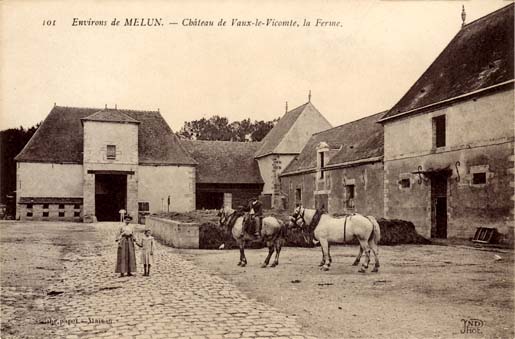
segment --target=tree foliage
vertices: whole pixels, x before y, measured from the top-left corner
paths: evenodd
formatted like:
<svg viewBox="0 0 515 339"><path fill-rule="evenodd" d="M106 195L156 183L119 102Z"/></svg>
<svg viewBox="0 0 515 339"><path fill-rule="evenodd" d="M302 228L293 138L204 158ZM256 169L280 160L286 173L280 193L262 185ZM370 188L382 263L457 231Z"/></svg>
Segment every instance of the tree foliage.
<svg viewBox="0 0 515 339"><path fill-rule="evenodd" d="M0 183L1 181L0 190L0 202L5 203L7 195L12 193L16 188L16 165L14 158L23 148L35 132L41 123L38 124L25 130L23 127L7 129L0 131Z"/></svg>
<svg viewBox="0 0 515 339"><path fill-rule="evenodd" d="M204 118L197 120L186 122L177 134L181 139L200 140L242 141L261 141L274 126L278 122L279 118L269 121L251 121L249 118L229 123L228 118L215 115L208 119Z"/></svg>

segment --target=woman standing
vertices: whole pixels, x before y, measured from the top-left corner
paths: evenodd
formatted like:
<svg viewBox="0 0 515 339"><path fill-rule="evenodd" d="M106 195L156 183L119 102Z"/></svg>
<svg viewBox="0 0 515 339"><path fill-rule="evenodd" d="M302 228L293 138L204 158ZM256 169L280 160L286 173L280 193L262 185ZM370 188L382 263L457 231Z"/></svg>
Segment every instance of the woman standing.
<svg viewBox="0 0 515 339"><path fill-rule="evenodd" d="M116 240L118 242L117 259L116 269L115 272L120 273L120 277L123 277L126 272L128 276L132 276L131 272L136 272L136 264L134 243L135 241L134 234L134 227L129 223L133 220L128 214L124 219L124 225L121 226L119 234Z"/></svg>

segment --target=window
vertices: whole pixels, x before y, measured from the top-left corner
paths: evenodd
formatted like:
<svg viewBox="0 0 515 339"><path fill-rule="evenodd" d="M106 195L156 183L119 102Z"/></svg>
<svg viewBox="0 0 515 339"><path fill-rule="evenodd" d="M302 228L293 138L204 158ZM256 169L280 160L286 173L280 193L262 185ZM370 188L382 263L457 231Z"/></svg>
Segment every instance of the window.
<svg viewBox="0 0 515 339"><path fill-rule="evenodd" d="M149 202L139 202L138 204L138 208L140 212L148 212L149 210Z"/></svg>
<svg viewBox="0 0 515 339"><path fill-rule="evenodd" d="M32 209L33 208L33 204L27 204L26 207L28 209Z"/></svg>
<svg viewBox="0 0 515 339"><path fill-rule="evenodd" d="M33 212L32 211L28 211L26 215L28 216L26 217L32 217L33 216Z"/></svg>
<svg viewBox="0 0 515 339"><path fill-rule="evenodd" d="M438 147L442 147L446 146L446 117L447 116L444 115L433 118L434 143L434 146L438 148Z"/></svg>
<svg viewBox="0 0 515 339"><path fill-rule="evenodd" d="M48 211L44 211L42 215L44 217L49 217L49 212Z"/></svg>
<svg viewBox="0 0 515 339"><path fill-rule="evenodd" d="M74 211L74 217L80 217L80 211Z"/></svg>
<svg viewBox="0 0 515 339"><path fill-rule="evenodd" d="M106 153L107 159L111 159L112 160L116 159L116 145L107 145L107 151Z"/></svg>
<svg viewBox="0 0 515 339"><path fill-rule="evenodd" d="M355 189L355 185L346 185L346 204L347 208L354 208Z"/></svg>
<svg viewBox="0 0 515 339"><path fill-rule="evenodd" d="M49 204L43 204L43 209L48 209L49 208Z"/></svg>
<svg viewBox="0 0 515 339"><path fill-rule="evenodd" d="M410 179L408 178L404 179L401 179L399 182L399 183L402 189L403 188L409 188L410 186Z"/></svg>
<svg viewBox="0 0 515 339"><path fill-rule="evenodd" d="M65 212L64 211L60 211L58 214L59 217L64 217L65 216Z"/></svg>
<svg viewBox="0 0 515 339"><path fill-rule="evenodd" d="M74 204L74 209L80 209L81 207L81 205L79 204Z"/></svg>
<svg viewBox="0 0 515 339"><path fill-rule="evenodd" d="M65 207L65 205L63 204L59 204L58 208L60 209L64 209Z"/></svg>
<svg viewBox="0 0 515 339"><path fill-rule="evenodd" d="M473 173L473 176L472 183L476 185L482 184L486 184L486 173L482 172L483 173Z"/></svg>
<svg viewBox="0 0 515 339"><path fill-rule="evenodd" d="M295 191L295 202L298 203L302 203L302 193L300 188L297 188Z"/></svg>
<svg viewBox="0 0 515 339"><path fill-rule="evenodd" d="M325 164L324 163L324 152L319 152L320 158L320 179L323 179L324 177L324 173L323 169Z"/></svg>

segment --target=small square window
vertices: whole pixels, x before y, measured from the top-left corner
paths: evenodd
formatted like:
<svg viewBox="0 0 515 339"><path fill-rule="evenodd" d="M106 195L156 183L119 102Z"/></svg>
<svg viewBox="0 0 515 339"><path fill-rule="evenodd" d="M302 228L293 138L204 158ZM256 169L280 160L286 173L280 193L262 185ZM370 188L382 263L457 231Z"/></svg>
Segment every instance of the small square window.
<svg viewBox="0 0 515 339"><path fill-rule="evenodd" d="M138 208L140 212L148 212L149 210L149 202L139 202L138 204Z"/></svg>
<svg viewBox="0 0 515 339"><path fill-rule="evenodd" d="M409 188L410 186L410 179L408 178L404 179L401 179L399 182L400 186L403 188Z"/></svg>
<svg viewBox="0 0 515 339"><path fill-rule="evenodd" d="M116 159L116 145L107 145L107 154L106 152L107 159L113 160Z"/></svg>
<svg viewBox="0 0 515 339"><path fill-rule="evenodd" d="M65 212L59 212L58 215L60 217L64 217L65 216Z"/></svg>
<svg viewBox="0 0 515 339"><path fill-rule="evenodd" d="M486 184L486 173L482 172L483 173L475 173L473 174L473 178L472 183L476 185L482 184Z"/></svg>
<svg viewBox="0 0 515 339"><path fill-rule="evenodd" d="M27 212L26 216L28 217L32 217L33 216L33 212L32 211L28 211L30 212Z"/></svg>
<svg viewBox="0 0 515 339"><path fill-rule="evenodd" d="M63 204L59 204L58 208L60 209L64 209L65 207L65 205Z"/></svg>
<svg viewBox="0 0 515 339"><path fill-rule="evenodd" d="M26 207L28 209L32 209L33 208L33 204L27 204Z"/></svg>
<svg viewBox="0 0 515 339"><path fill-rule="evenodd" d="M81 207L81 205L79 204L74 204L74 209L80 209Z"/></svg>
<svg viewBox="0 0 515 339"><path fill-rule="evenodd" d="M49 212L48 211L44 211L42 215L44 217L49 217Z"/></svg>
<svg viewBox="0 0 515 339"><path fill-rule="evenodd" d="M79 211L75 211L74 213L74 217L80 217L80 212Z"/></svg>
<svg viewBox="0 0 515 339"><path fill-rule="evenodd" d="M43 209L48 209L49 208L49 204L43 204Z"/></svg>

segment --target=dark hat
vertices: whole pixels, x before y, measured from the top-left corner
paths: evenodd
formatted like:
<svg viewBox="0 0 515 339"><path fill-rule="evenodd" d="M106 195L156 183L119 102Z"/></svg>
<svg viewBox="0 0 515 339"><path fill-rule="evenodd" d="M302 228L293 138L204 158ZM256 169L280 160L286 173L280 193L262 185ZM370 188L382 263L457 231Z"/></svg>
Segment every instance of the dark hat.
<svg viewBox="0 0 515 339"><path fill-rule="evenodd" d="M124 218L124 221L132 221L133 219L130 215L126 215Z"/></svg>

